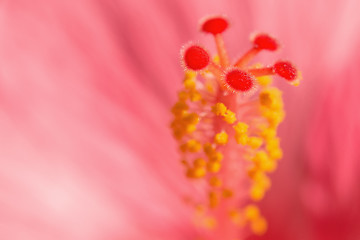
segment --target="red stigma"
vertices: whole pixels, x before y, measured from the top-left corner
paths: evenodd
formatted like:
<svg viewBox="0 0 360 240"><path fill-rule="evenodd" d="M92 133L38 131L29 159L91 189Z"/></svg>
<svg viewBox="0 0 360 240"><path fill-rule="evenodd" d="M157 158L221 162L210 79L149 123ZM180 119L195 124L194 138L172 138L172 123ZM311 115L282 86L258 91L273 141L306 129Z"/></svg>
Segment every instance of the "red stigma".
<svg viewBox="0 0 360 240"><path fill-rule="evenodd" d="M232 88L239 91L246 92L252 89L254 85L254 77L250 74L244 71L238 69L234 69L226 73L225 78L226 83Z"/></svg>
<svg viewBox="0 0 360 240"><path fill-rule="evenodd" d="M209 55L206 50L201 47L196 45L193 45L189 47L184 51L183 57L186 67L193 70L200 70L205 68L209 63L210 59Z"/></svg>
<svg viewBox="0 0 360 240"><path fill-rule="evenodd" d="M274 51L278 49L279 45L276 39L266 34L260 34L256 35L253 41L254 44L256 48L263 50L265 50Z"/></svg>
<svg viewBox="0 0 360 240"><path fill-rule="evenodd" d="M221 17L213 17L208 19L202 23L201 28L203 32L214 34L214 35L219 34L223 32L227 29L228 25L228 21L225 18Z"/></svg>
<svg viewBox="0 0 360 240"><path fill-rule="evenodd" d="M279 62L275 63L274 68L275 73L289 81L292 81L296 79L297 77L297 70L294 65L287 61L277 61Z"/></svg>

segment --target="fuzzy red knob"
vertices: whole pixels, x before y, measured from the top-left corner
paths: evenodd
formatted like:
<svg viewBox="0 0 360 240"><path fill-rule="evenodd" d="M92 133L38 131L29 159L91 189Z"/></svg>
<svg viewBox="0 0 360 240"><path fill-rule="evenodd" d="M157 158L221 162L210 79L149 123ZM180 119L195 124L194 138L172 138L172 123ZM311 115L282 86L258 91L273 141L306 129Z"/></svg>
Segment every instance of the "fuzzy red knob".
<svg viewBox="0 0 360 240"><path fill-rule="evenodd" d="M246 72L239 69L234 69L229 71L228 71L225 76L225 80L228 85L232 88L238 91L245 92L249 91L250 90L254 87L255 77L252 75Z"/></svg>
<svg viewBox="0 0 360 240"><path fill-rule="evenodd" d="M274 69L275 73L289 81L292 81L296 80L298 73L297 75L297 70L295 66L291 63L287 61L278 61L278 62L274 64Z"/></svg>
<svg viewBox="0 0 360 240"><path fill-rule="evenodd" d="M210 33L214 35L224 32L227 28L229 24L228 23L227 19L226 19L223 17L217 16L219 17L212 17L205 20L201 25L201 29L203 32Z"/></svg>
<svg viewBox="0 0 360 240"><path fill-rule="evenodd" d="M264 50L274 51L278 49L279 47L279 45L276 39L266 34L261 33L261 34L256 35L253 40L254 46L259 49Z"/></svg>
<svg viewBox="0 0 360 240"><path fill-rule="evenodd" d="M209 63L210 59L209 55L207 51L201 47L196 45L192 45L192 46L186 48L183 53L183 59L185 64L187 68L197 71L198 70L204 69Z"/></svg>

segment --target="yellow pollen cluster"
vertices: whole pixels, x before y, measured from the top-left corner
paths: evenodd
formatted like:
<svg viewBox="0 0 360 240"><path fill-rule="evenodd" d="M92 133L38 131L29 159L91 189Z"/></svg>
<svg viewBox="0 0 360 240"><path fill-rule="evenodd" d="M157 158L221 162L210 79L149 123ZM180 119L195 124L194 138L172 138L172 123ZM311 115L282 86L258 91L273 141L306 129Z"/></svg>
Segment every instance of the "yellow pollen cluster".
<svg viewBox="0 0 360 240"><path fill-rule="evenodd" d="M261 76L263 77L259 77L257 78L259 85L264 87L269 86L272 82L272 78L269 76Z"/></svg>
<svg viewBox="0 0 360 240"><path fill-rule="evenodd" d="M221 162L223 158L223 154L220 152L216 151L215 147L211 144L209 143L205 143L203 147L205 155L206 155L208 160L207 167L208 171L212 173L216 173L220 171L221 167Z"/></svg>
<svg viewBox="0 0 360 240"><path fill-rule="evenodd" d="M203 108L207 105L206 101L198 101L204 98L201 94L205 94L205 91L199 91L198 88L199 83L194 72L188 71L185 74L185 78L183 83L184 89L178 93L178 102L174 104L172 111L174 118L171 124L174 136L179 142L179 149L183 154L183 158L181 161L186 169L186 176L191 179L202 179L206 177L209 185L213 188L217 188L221 187L221 180L215 176L220 170L223 157L222 153L216 150L216 147L222 145L226 145L228 141L228 136L226 132L222 131L214 135L210 142L204 143L201 142L198 136L201 132L198 128L198 126L201 121L206 122L208 119L200 117L200 113L196 111L199 108ZM222 114L224 121L233 122L236 114L229 110L223 105L226 108ZM209 196L209 206L215 207L218 197L218 195L213 192Z"/></svg>
<svg viewBox="0 0 360 240"><path fill-rule="evenodd" d="M183 152L189 151L190 152L198 152L201 148L201 143L198 141L194 139L191 139L189 140L185 143L181 145L180 146L180 150Z"/></svg>
<svg viewBox="0 0 360 240"><path fill-rule="evenodd" d="M227 108L223 103L216 103L212 108L213 113L218 116L221 116L225 122L229 123L227 124L232 124L237 120L236 117L235 113L228 109Z"/></svg>
<svg viewBox="0 0 360 240"><path fill-rule="evenodd" d="M277 136L277 127L284 118L283 103L280 90L273 87L269 88L265 86L259 93L259 110L261 117L265 120L264 124L259 126L255 137L248 137L247 145L256 151L252 152L250 160L251 164L248 170L248 175L251 180L251 186L249 191L249 195L252 200L257 201L263 199L267 190L271 187L271 182L267 174L276 170L278 160L282 158L282 151L280 147L280 142ZM238 126L235 130L238 134L236 139L238 143L241 135L246 131L243 123L241 124L242 128ZM255 226L251 225L253 230L257 229ZM256 226L265 224L261 222Z"/></svg>
<svg viewBox="0 0 360 240"><path fill-rule="evenodd" d="M187 72L185 76L184 83L184 90L180 91L178 95L179 100L174 105L171 111L176 119L171 123L171 127L173 130L174 137L178 140L182 139L185 135L193 133L196 129L198 123L200 119L198 114L194 112L190 113L189 111L189 102L197 102L202 99L201 95L196 89L196 77L195 73L191 72Z"/></svg>
<svg viewBox="0 0 360 240"><path fill-rule="evenodd" d="M271 128L276 128L279 124L283 120L285 116L285 112L283 110L283 106L282 95L280 90L274 87L270 88L266 88L261 91L259 95L259 100L261 105L260 110L263 117L267 120Z"/></svg>
<svg viewBox="0 0 360 240"><path fill-rule="evenodd" d="M235 131L235 139L238 144L245 145L248 143L249 136L248 135L248 130L249 126L245 123L243 122L239 122L234 126L233 127Z"/></svg>
<svg viewBox="0 0 360 240"><path fill-rule="evenodd" d="M233 209L228 212L229 216L231 220L234 224L238 226L243 227L247 224L249 224L251 229L254 234L258 235L262 235L266 232L267 228L267 224L266 220L261 214L259 209L256 205L252 204L250 204L246 206L241 210L237 209Z"/></svg>
<svg viewBox="0 0 360 240"><path fill-rule="evenodd" d="M178 94L178 100L171 110L174 117L171 126L175 138L178 142L179 149L182 155L181 162L185 169L185 175L190 181L201 182L202 186L206 186L206 197L190 201L196 211L196 225L202 228L213 229L219 226L216 216L212 215L212 211L223 206L222 202L232 199L246 198L256 202L264 198L265 194L271 187L271 182L268 174L276 170L278 164L278 160L282 158L282 151L280 147L280 140L277 136L277 127L284 118L283 103L280 90L274 87L269 87L272 81L270 77L262 77L257 79L261 88L254 105L246 105L254 115L237 115L236 111L230 109L216 97L210 98L207 83L199 81L193 72L186 72L182 90ZM264 234L267 228L267 222L256 205L250 204L239 208L235 206L227 210L230 221L238 227L248 227L255 234L260 235ZM237 167L237 160L240 164L237 172L242 171L241 186L248 185L247 196L242 189L236 190L237 188L229 183L240 176L229 176L224 167L230 163ZM228 155L236 150L236 154Z"/></svg>
<svg viewBox="0 0 360 240"><path fill-rule="evenodd" d="M225 145L228 141L228 134L224 131L221 132L215 135L214 142L219 145Z"/></svg>

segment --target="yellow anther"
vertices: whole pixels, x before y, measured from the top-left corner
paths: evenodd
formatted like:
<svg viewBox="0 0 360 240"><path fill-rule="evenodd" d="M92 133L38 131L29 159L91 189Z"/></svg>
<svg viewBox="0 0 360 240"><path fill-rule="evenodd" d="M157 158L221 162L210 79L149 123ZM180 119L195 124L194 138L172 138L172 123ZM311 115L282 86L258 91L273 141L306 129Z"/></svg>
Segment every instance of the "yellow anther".
<svg viewBox="0 0 360 240"><path fill-rule="evenodd" d="M245 145L249 142L248 141L249 138L247 134L235 134L235 139L238 144Z"/></svg>
<svg viewBox="0 0 360 240"><path fill-rule="evenodd" d="M207 167L208 171L214 173L215 173L219 172L221 168L221 164L219 162L215 162L211 161L209 163L208 161Z"/></svg>
<svg viewBox="0 0 360 240"><path fill-rule="evenodd" d="M186 114L183 118L183 121L187 124L194 124L196 125L199 121L199 115L195 113L188 113L190 114Z"/></svg>
<svg viewBox="0 0 360 240"><path fill-rule="evenodd" d="M272 112L267 116L267 119L271 127L277 127L283 120L285 116L285 112L283 111L277 111L275 112L276 111Z"/></svg>
<svg viewBox="0 0 360 240"><path fill-rule="evenodd" d="M208 155L209 160L215 162L220 162L223 158L223 154L220 152L218 152L214 151L213 153Z"/></svg>
<svg viewBox="0 0 360 240"><path fill-rule="evenodd" d="M271 107L271 105L273 101L273 99L271 97L270 93L266 92L263 92L259 94L259 96L260 104L267 107Z"/></svg>
<svg viewBox="0 0 360 240"><path fill-rule="evenodd" d="M267 176L262 172L259 171L254 177L253 179L255 183L259 188L263 188L264 190L264 191L270 188L271 184L271 182L268 176Z"/></svg>
<svg viewBox="0 0 360 240"><path fill-rule="evenodd" d="M270 158L274 159L275 160L281 159L283 155L282 151L280 147L279 138L272 138L267 141L266 148L269 154Z"/></svg>
<svg viewBox="0 0 360 240"><path fill-rule="evenodd" d="M194 167L204 167L206 166L206 162L205 159L201 158L196 158L198 159L195 159L193 163Z"/></svg>
<svg viewBox="0 0 360 240"><path fill-rule="evenodd" d="M259 235L259 236L264 234L267 230L267 223L265 219L266 218L260 217L251 222L251 228L254 234Z"/></svg>
<svg viewBox="0 0 360 240"><path fill-rule="evenodd" d="M267 172L271 172L270 173L275 171L277 167L277 161L276 163L273 159L269 159L268 161L264 163L261 167L263 168L261 169Z"/></svg>
<svg viewBox="0 0 360 240"><path fill-rule="evenodd" d="M222 103L216 103L212 108L213 113L218 116L222 116L226 113L227 109L227 107Z"/></svg>
<svg viewBox="0 0 360 240"><path fill-rule="evenodd" d="M271 172L275 170L276 166L276 162L269 158L268 154L264 151L260 151L256 153L253 159L253 160L256 164L256 165L259 169L264 171Z"/></svg>
<svg viewBox="0 0 360 240"><path fill-rule="evenodd" d="M270 85L272 82L272 78L269 76L264 76L260 77L257 77L257 78L259 85L263 86L264 87Z"/></svg>
<svg viewBox="0 0 360 240"><path fill-rule="evenodd" d="M191 79L195 78L197 73L195 71L187 70L185 73L185 79Z"/></svg>
<svg viewBox="0 0 360 240"><path fill-rule="evenodd" d="M186 133L193 133L196 129L196 125L187 125L185 129Z"/></svg>
<svg viewBox="0 0 360 240"><path fill-rule="evenodd" d="M281 110L283 107L283 103L280 90L276 88L271 88L267 89L262 90L259 95L260 104L264 107L271 110L276 111Z"/></svg>
<svg viewBox="0 0 360 240"><path fill-rule="evenodd" d="M232 124L237 120L236 115L235 113L229 110L226 110L225 114L223 116L223 120L228 123L231 124Z"/></svg>
<svg viewBox="0 0 360 240"><path fill-rule="evenodd" d="M180 101L176 103L175 104L172 109L172 113L176 116L181 116L185 111L189 109L188 105L184 102L182 101Z"/></svg>
<svg viewBox="0 0 360 240"><path fill-rule="evenodd" d="M206 169L203 167L198 167L191 169L191 168L187 170L186 175L189 178L201 178L205 176L206 174Z"/></svg>
<svg viewBox="0 0 360 240"><path fill-rule="evenodd" d="M261 136L266 140L268 140L276 137L276 129L272 128L266 128L261 132Z"/></svg>
<svg viewBox="0 0 360 240"><path fill-rule="evenodd" d="M259 201L259 200L263 199L264 195L265 195L265 191L264 187L261 186L257 184L255 184L251 187L250 191L250 195L251 199L255 201Z"/></svg>
<svg viewBox="0 0 360 240"><path fill-rule="evenodd" d="M201 178L205 176L206 174L206 169L203 167L195 167L194 170L194 178Z"/></svg>
<svg viewBox="0 0 360 240"><path fill-rule="evenodd" d="M269 155L272 159L277 160L281 159L283 157L283 153L281 149L282 148L277 147L279 148L271 148L268 150L269 154Z"/></svg>
<svg viewBox="0 0 360 240"><path fill-rule="evenodd" d="M185 89L190 90L190 91L195 89L196 88L196 84L194 79L192 78L186 78L183 83Z"/></svg>
<svg viewBox="0 0 360 240"><path fill-rule="evenodd" d="M224 198L231 198L233 195L233 191L229 189L224 189L222 192L222 194Z"/></svg>
<svg viewBox="0 0 360 240"><path fill-rule="evenodd" d="M212 192L209 192L209 206L212 208L216 207L219 203L219 199L218 195L214 192L210 191Z"/></svg>
<svg viewBox="0 0 360 240"><path fill-rule="evenodd" d="M178 92L178 95L179 101L183 101L183 102L187 100L189 98L189 94L185 91L182 91Z"/></svg>
<svg viewBox="0 0 360 240"><path fill-rule="evenodd" d="M265 90L266 91L267 91L271 93L274 97L279 98L282 96L282 92L280 91L281 90L275 87L272 87Z"/></svg>
<svg viewBox="0 0 360 240"><path fill-rule="evenodd" d="M243 122L238 122L234 127L233 125L234 131L235 129L236 134L243 134L247 133L249 127L248 124L247 124Z"/></svg>
<svg viewBox="0 0 360 240"><path fill-rule="evenodd" d="M214 147L213 147L211 143L205 143L203 146L204 151L207 156L209 156L215 153L216 151Z"/></svg>
<svg viewBox="0 0 360 240"><path fill-rule="evenodd" d="M222 183L220 179L218 177L214 176L209 179L209 184L213 187L220 187Z"/></svg>
<svg viewBox="0 0 360 240"><path fill-rule="evenodd" d="M224 131L221 132L215 135L214 139L214 143L218 144L219 145L226 145L228 141L228 134Z"/></svg>
<svg viewBox="0 0 360 240"><path fill-rule="evenodd" d="M254 157L253 160L255 163L261 163L269 160L269 158L265 151L259 151L257 152L256 153Z"/></svg>
<svg viewBox="0 0 360 240"><path fill-rule="evenodd" d="M280 111L283 107L283 103L281 99L279 98L274 100L273 101L271 107L272 110L275 111Z"/></svg>
<svg viewBox="0 0 360 240"><path fill-rule="evenodd" d="M248 144L251 148L256 149L260 147L262 145L263 141L261 138L257 137L249 137L247 144Z"/></svg>
<svg viewBox="0 0 360 240"><path fill-rule="evenodd" d="M190 92L190 99L192 102L196 102L201 100L202 98L201 94L197 91L195 90L191 91Z"/></svg>
<svg viewBox="0 0 360 240"><path fill-rule="evenodd" d="M272 111L269 109L264 107L260 107L260 110L261 116L265 118L266 119L268 119L270 114L271 114Z"/></svg>
<svg viewBox="0 0 360 240"><path fill-rule="evenodd" d="M251 220L251 221L256 219L259 218L260 214L260 210L259 209L256 205L252 204L248 205L244 208L244 214L247 220Z"/></svg>
<svg viewBox="0 0 360 240"><path fill-rule="evenodd" d="M181 146L180 147L180 148L182 151L197 152L201 149L201 143L198 141L194 139L190 139L192 140L186 141L188 142Z"/></svg>
<svg viewBox="0 0 360 240"><path fill-rule="evenodd" d="M269 139L268 140L266 146L267 151L268 150L274 148L279 148L280 146L280 139L277 137Z"/></svg>

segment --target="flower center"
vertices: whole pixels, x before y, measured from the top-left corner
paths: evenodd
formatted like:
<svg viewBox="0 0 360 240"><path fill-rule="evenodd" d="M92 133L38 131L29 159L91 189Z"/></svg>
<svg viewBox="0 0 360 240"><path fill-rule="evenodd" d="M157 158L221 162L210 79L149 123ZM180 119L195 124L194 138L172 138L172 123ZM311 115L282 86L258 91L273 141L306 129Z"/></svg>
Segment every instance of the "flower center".
<svg viewBox="0 0 360 240"><path fill-rule="evenodd" d="M197 45L191 44L182 49L182 60L186 70L182 89L178 94L178 101L171 110L174 117L171 126L174 137L178 141L181 163L184 167L184 174L196 187L198 191L189 193L185 202L195 209L194 219L197 226L208 230L203 232L202 239L221 239L226 240L244 237L250 231L258 235L264 234L267 228L267 223L255 203L261 200L272 184L268 175L275 170L282 155L280 140L277 136L277 128L284 118L283 102L280 90L271 86L272 80L272 75L278 75L294 85L299 83L300 74L293 64L287 61L277 61L273 66L265 67L259 65L249 66L250 61L263 50L273 51L278 49L277 40L264 33L256 35L252 41L253 46L240 58L232 64L229 60L221 33L227 29L228 23L225 18L217 16L203 21L201 27L202 31L213 35L217 48L217 55L211 60L209 53L203 48Z"/></svg>

